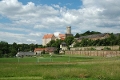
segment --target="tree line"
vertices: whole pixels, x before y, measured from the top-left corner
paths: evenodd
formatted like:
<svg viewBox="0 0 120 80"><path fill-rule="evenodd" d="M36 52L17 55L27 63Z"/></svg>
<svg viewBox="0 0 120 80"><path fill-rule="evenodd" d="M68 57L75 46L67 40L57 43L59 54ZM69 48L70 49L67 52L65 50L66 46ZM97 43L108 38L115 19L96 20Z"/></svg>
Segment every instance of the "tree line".
<svg viewBox="0 0 120 80"><path fill-rule="evenodd" d="M80 47L93 46L107 46L120 45L120 33L119 35L115 35L112 33L110 33L108 38L102 39L92 40L87 38L83 38L80 42L76 41L75 42L74 48L75 47Z"/></svg>
<svg viewBox="0 0 120 80"><path fill-rule="evenodd" d="M34 44L23 44L25 43L21 44L18 44L14 42L13 44L8 44L8 42L2 41L0 43L0 57L14 57L16 55L18 51L25 52L32 51L33 52L35 48L42 47L44 47L42 45Z"/></svg>

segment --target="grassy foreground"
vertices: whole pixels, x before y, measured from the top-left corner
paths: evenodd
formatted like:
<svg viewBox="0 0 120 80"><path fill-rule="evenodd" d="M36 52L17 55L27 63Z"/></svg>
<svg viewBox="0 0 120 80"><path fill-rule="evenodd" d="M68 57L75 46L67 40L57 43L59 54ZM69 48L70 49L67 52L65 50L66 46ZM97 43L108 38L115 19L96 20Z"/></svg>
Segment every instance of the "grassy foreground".
<svg viewBox="0 0 120 80"><path fill-rule="evenodd" d="M55 56L51 57L47 56L42 56L44 57L34 58L36 57L24 58L0 58L0 80L17 80L15 79L24 80L37 80L35 79L42 80L53 80L51 79L58 80L119 80L120 78L120 57L111 57L107 58L99 57L88 57L72 56L74 57L68 56Z"/></svg>

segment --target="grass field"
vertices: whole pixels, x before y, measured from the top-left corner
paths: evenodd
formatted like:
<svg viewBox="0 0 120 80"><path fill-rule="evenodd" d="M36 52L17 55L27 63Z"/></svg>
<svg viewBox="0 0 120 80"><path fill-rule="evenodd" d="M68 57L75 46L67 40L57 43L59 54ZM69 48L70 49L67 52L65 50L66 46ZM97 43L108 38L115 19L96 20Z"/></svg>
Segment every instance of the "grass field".
<svg viewBox="0 0 120 80"><path fill-rule="evenodd" d="M58 56L59 55L55 55L51 57L47 56L37 57L33 57L15 58L0 58L0 80L17 80L15 79L24 80L37 80L35 79L42 80L78 80L119 80L120 78L120 57L111 57L107 58L103 57L90 57L72 56L66 56L62 55Z"/></svg>

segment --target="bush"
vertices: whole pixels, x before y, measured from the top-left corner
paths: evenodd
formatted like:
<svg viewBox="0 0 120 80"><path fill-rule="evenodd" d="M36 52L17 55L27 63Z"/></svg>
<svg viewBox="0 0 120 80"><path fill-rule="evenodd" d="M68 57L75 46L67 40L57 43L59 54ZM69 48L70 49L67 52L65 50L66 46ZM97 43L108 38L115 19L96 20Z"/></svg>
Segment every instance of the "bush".
<svg viewBox="0 0 120 80"><path fill-rule="evenodd" d="M104 50L110 50L112 49L108 47L104 47L103 51Z"/></svg>
<svg viewBox="0 0 120 80"><path fill-rule="evenodd" d="M90 50L97 50L94 48L92 46Z"/></svg>

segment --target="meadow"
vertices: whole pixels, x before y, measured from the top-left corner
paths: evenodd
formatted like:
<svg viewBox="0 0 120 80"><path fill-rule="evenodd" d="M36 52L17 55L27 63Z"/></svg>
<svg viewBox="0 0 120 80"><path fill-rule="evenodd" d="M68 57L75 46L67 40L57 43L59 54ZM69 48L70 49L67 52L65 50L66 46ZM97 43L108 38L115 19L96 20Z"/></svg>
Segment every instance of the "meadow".
<svg viewBox="0 0 120 80"><path fill-rule="evenodd" d="M120 57L90 57L80 56L62 55L54 55L51 57L47 55L40 57L32 57L14 58L0 58L0 80L17 80L15 79L24 80L37 80L35 79L42 80L119 80L120 78Z"/></svg>

